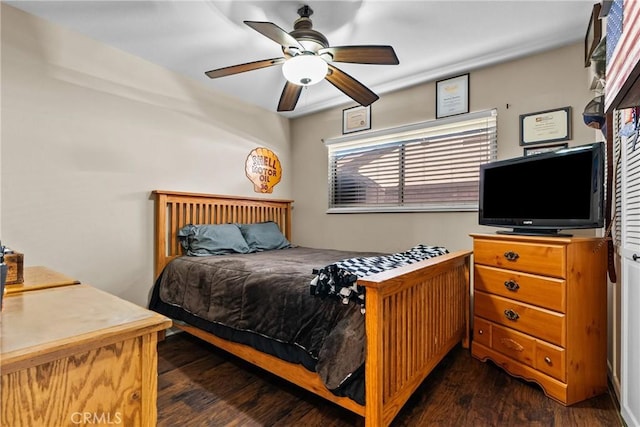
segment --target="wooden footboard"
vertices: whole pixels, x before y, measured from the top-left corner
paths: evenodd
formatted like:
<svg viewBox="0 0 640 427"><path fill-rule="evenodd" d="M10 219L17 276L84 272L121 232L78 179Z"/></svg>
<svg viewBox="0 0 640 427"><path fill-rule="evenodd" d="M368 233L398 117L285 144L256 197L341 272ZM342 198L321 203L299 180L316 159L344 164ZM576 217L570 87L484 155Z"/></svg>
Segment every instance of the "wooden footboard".
<svg viewBox="0 0 640 427"><path fill-rule="evenodd" d="M365 372L366 392L365 426L385 426L389 424L415 390L431 371L459 341L467 349L469 345L469 272L470 250L445 255L361 279L357 282L366 287L366 325L367 347Z"/></svg>
<svg viewBox="0 0 640 427"><path fill-rule="evenodd" d="M469 346L470 251L459 251L361 279L357 282L366 287L366 327L367 347L365 373L366 385L364 407L347 398L335 396L323 386L318 375L295 364L288 363L244 345L227 341L191 326L177 323L176 326L227 351L356 413L364 416L366 427L388 426L414 391L446 354L458 343ZM187 223L209 223L275 221L290 240L291 224L291 200L268 200L200 194L154 191L156 199L156 277L169 261L181 253L174 234Z"/></svg>

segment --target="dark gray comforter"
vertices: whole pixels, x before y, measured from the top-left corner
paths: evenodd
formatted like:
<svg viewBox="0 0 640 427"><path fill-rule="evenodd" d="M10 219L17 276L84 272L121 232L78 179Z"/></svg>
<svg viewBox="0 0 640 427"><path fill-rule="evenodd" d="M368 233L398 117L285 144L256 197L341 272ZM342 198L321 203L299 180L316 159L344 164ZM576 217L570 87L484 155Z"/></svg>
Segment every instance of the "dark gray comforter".
<svg viewBox="0 0 640 427"><path fill-rule="evenodd" d="M330 390L336 388L363 364L365 347L364 318L357 304L351 303L346 305L335 299L310 296L310 283L314 276L311 271L340 260L357 256L370 256L379 254L294 247L285 249L246 254L238 254L204 257L179 257L168 264L158 283L158 297L166 304L177 306L199 318L241 331L247 331L298 347L308 354L316 363L315 369Z"/></svg>

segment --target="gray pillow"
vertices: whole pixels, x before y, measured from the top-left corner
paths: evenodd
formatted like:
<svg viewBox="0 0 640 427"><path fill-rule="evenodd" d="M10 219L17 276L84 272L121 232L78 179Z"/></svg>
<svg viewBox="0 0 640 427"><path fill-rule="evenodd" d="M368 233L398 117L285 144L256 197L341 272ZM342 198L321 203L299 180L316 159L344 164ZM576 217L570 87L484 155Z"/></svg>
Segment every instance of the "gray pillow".
<svg viewBox="0 0 640 427"><path fill-rule="evenodd" d="M270 221L268 222L250 224L240 224L240 230L249 247L252 252L277 249L281 249L291 247L290 243L282 233L275 222Z"/></svg>
<svg viewBox="0 0 640 427"><path fill-rule="evenodd" d="M246 253L250 252L250 248L241 233L239 227L235 224L197 225L189 224L178 231L178 236L187 256L198 256L219 255L233 253Z"/></svg>

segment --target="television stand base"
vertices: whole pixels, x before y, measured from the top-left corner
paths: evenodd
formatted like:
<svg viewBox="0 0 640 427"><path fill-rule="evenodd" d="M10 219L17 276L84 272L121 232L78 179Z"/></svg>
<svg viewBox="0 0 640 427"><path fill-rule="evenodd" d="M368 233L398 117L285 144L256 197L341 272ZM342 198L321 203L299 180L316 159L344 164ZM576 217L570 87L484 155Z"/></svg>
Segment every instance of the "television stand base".
<svg viewBox="0 0 640 427"><path fill-rule="evenodd" d="M556 237L572 237L572 234L560 233L558 229L540 229L518 228L514 228L511 230L500 230L496 232L496 234L519 235L537 236Z"/></svg>

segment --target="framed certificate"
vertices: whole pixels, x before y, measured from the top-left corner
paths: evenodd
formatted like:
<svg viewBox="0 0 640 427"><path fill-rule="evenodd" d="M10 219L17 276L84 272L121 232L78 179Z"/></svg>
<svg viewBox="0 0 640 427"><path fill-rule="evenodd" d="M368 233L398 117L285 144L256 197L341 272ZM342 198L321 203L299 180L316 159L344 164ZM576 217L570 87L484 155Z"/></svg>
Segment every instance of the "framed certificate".
<svg viewBox="0 0 640 427"><path fill-rule="evenodd" d="M371 105L367 106L358 106L346 109L343 110L343 134L345 134L358 131L371 129Z"/></svg>
<svg viewBox="0 0 640 427"><path fill-rule="evenodd" d="M469 74L465 74L455 77L436 81L436 119L454 115L468 113L469 111Z"/></svg>
<svg viewBox="0 0 640 427"><path fill-rule="evenodd" d="M520 145L525 145L546 143L569 140L571 137L571 107L564 107L553 110L549 110L520 115Z"/></svg>

